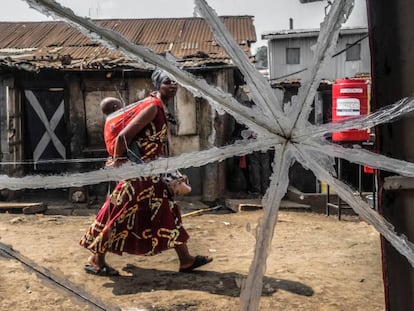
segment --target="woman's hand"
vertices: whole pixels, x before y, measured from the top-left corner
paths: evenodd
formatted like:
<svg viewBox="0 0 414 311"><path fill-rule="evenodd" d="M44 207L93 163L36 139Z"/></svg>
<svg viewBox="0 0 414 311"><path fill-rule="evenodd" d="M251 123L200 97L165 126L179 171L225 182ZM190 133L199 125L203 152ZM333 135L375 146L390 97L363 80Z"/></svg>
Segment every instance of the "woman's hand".
<svg viewBox="0 0 414 311"><path fill-rule="evenodd" d="M119 167L128 160L125 158L118 158L120 157L115 158L109 157L106 162L106 167L115 167L115 168Z"/></svg>

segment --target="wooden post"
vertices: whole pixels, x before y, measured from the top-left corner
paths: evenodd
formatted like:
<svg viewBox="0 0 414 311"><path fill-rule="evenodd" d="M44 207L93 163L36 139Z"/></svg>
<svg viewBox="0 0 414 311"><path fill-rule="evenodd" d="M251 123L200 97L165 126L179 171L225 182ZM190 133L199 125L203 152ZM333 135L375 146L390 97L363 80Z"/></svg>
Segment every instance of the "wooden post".
<svg viewBox="0 0 414 311"><path fill-rule="evenodd" d="M217 162L206 165L204 169L203 192L202 199L207 202L212 202L224 197L226 190L225 160L222 162ZM228 116L227 114L219 115L215 112L212 121L213 126L210 135L214 135L214 137L210 137L210 141L214 141L214 146L223 146L226 142L227 138L226 129ZM232 94L232 86L234 85L233 74L233 69L219 71L215 77L217 87Z"/></svg>
<svg viewBox="0 0 414 311"><path fill-rule="evenodd" d="M378 109L394 103L404 97L412 95L414 88L414 61L412 54L414 43L412 32L414 25L414 2L410 0L380 1L368 0L368 6L371 49L373 88L373 107ZM385 292L386 310L414 310L414 270L406 258L399 253L388 241L382 238L384 288ZM395 231L405 235L409 241L414 242L414 210L412 206L414 198L414 189L398 191L383 189L382 185L388 173L380 172L379 185L382 190L379 194L379 212L395 227ZM413 162L414 156L414 148L412 136L414 129L414 119L411 114L394 122L380 126L377 132L377 147L379 152L388 156ZM384 48L392 41L395 48Z"/></svg>

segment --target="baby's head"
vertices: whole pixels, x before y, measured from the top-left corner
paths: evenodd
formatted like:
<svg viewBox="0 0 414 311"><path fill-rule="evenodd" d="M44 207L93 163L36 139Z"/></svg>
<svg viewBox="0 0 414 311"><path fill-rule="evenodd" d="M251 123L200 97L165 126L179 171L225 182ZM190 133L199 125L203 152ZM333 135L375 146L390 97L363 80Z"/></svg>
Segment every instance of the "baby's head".
<svg viewBox="0 0 414 311"><path fill-rule="evenodd" d="M122 108L122 102L118 99L114 97L105 97L100 103L100 107L102 111L105 115L108 115Z"/></svg>

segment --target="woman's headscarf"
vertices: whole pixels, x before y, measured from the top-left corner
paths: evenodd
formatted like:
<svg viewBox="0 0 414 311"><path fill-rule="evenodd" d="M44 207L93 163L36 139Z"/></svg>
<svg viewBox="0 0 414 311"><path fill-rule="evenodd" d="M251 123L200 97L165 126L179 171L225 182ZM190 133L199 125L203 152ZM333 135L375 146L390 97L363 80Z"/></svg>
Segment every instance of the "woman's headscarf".
<svg viewBox="0 0 414 311"><path fill-rule="evenodd" d="M169 77L164 71L160 69L156 69L152 74L151 78L154 86L155 90L159 90L161 85L161 83L167 79L169 79Z"/></svg>

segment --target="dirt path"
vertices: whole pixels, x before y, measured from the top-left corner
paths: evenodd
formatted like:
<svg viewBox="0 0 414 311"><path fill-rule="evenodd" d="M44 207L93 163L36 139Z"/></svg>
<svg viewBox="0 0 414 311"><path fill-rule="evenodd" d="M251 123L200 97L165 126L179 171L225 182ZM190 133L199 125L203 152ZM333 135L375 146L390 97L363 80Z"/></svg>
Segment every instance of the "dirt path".
<svg viewBox="0 0 414 311"><path fill-rule="evenodd" d="M59 289L45 278L41 278L29 268L0 251L0 310L103 310L98 305L116 306L123 310L195 310L199 311L216 310L240 310L239 296L241 282L248 273L254 246L254 230L261 211L251 211L231 214L214 213L188 217L183 221L191 236L189 246L193 252L214 256L214 261L199 272L192 274L177 273L178 263L174 251L168 251L153 257L122 256L108 255L108 262L122 272L120 277L98 277L84 273L83 266L89 253L77 245L78 241L93 219L88 216L59 216L0 214L0 242L9 245L31 263L36 265L69 287L73 287L85 297L99 303L94 306L65 289ZM264 282L260 310L320 310L327 311L340 310L367 311L384 310L384 298L382 280L379 235L372 227L354 217L347 216L343 221L317 214L281 211Z"/></svg>

